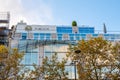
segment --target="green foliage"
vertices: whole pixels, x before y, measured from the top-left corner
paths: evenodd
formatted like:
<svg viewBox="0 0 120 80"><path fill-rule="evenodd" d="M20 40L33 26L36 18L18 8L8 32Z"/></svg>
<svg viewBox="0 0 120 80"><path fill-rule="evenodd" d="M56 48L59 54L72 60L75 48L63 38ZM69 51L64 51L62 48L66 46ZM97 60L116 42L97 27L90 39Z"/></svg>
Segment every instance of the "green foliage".
<svg viewBox="0 0 120 80"><path fill-rule="evenodd" d="M73 21L72 24L72 26L77 26L77 22L75 21Z"/></svg>
<svg viewBox="0 0 120 80"><path fill-rule="evenodd" d="M77 68L78 70L79 80L100 80L104 77L102 77L103 73L105 78L105 76L107 77L113 79L111 80L115 80L119 77L115 77L118 76L118 71L120 70L118 66L120 61L120 59L119 61L120 55L118 51L119 51L120 47L119 45L114 45L110 42L105 40L100 37L96 38L93 38L87 41L83 40L79 41L77 45L72 47L73 46L70 46L69 51L67 55L69 55L69 57L73 57L73 60L78 60ZM81 50L81 53L77 54L74 51L77 50Z"/></svg>
<svg viewBox="0 0 120 80"><path fill-rule="evenodd" d="M32 27L30 26L26 26L25 29L27 31L31 31L32 29Z"/></svg>
<svg viewBox="0 0 120 80"><path fill-rule="evenodd" d="M0 62L5 58L7 57L8 53L8 48L5 47L7 46L1 45L0 46Z"/></svg>
<svg viewBox="0 0 120 80"><path fill-rule="evenodd" d="M22 70L23 72L24 66L20 65L20 63L24 55L23 53L19 53L17 49L12 49L12 50L4 46L0 46L0 54L3 54L7 53L8 55L4 58L2 59L0 63L1 63L0 68L0 80L18 80L16 79L21 78L19 77L25 73L21 73Z"/></svg>
<svg viewBox="0 0 120 80"><path fill-rule="evenodd" d="M46 56L43 60L43 65L41 66L35 66L35 69L36 70L32 71L33 76L34 74L36 78L45 78L45 80L68 80L66 76L67 74L67 72L65 72L65 68L66 60L64 59L61 61L58 60L58 57L56 52L52 57L51 59L47 57Z"/></svg>

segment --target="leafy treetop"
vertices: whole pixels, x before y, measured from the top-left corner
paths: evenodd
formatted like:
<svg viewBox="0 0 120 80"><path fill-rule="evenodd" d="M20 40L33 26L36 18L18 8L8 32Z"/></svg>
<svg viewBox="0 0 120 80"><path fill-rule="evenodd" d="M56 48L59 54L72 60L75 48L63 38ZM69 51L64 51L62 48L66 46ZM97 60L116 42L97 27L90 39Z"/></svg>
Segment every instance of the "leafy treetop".
<svg viewBox="0 0 120 80"><path fill-rule="evenodd" d="M72 24L72 26L77 26L77 22L75 21L73 21Z"/></svg>

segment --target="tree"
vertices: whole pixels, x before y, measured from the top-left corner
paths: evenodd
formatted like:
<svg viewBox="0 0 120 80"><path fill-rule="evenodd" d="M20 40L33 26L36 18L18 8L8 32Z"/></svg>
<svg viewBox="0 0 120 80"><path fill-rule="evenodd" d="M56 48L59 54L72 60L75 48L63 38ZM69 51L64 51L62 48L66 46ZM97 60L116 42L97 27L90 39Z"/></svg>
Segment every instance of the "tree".
<svg viewBox="0 0 120 80"><path fill-rule="evenodd" d="M1 63L3 59L7 58L8 54L8 50L5 46L1 45L0 46L0 61Z"/></svg>
<svg viewBox="0 0 120 80"><path fill-rule="evenodd" d="M77 60L78 61L76 65L77 65L78 72L79 78L79 80L100 80L106 77L107 78L109 78L113 80L117 80L118 78L119 73L119 69L118 66L120 61L119 60L120 56L118 50L119 52L120 46L116 45L114 45L110 42L100 37L97 38L93 38L87 41L83 40L79 41L78 44L72 47L73 46L70 46L68 54L69 57L73 57L73 60ZM74 51L76 50L80 50L82 51L78 54L77 55ZM118 57L119 55L119 59Z"/></svg>
<svg viewBox="0 0 120 80"><path fill-rule="evenodd" d="M0 70L0 80L17 80L21 78L22 78L22 76L24 73L24 66L22 66L21 61L23 57L24 54L23 53L19 53L17 49L10 49L2 45L0 47L0 54L8 54L5 58L1 59L1 63L2 63Z"/></svg>
<svg viewBox="0 0 120 80"><path fill-rule="evenodd" d="M77 22L75 21L73 21L72 24L72 26L77 26Z"/></svg>
<svg viewBox="0 0 120 80"><path fill-rule="evenodd" d="M32 28L31 26L27 26L26 25L25 30L29 32L30 30L31 32Z"/></svg>
<svg viewBox="0 0 120 80"><path fill-rule="evenodd" d="M45 78L47 80L68 80L66 76L67 76L67 71L66 73L65 68L66 60L64 59L61 61L58 60L57 54L56 52L53 56L52 54L52 58L50 59L47 57L46 56L43 60L43 65L41 66L36 66L35 64L35 71L34 69L31 73L32 76L33 74L35 79L41 78Z"/></svg>

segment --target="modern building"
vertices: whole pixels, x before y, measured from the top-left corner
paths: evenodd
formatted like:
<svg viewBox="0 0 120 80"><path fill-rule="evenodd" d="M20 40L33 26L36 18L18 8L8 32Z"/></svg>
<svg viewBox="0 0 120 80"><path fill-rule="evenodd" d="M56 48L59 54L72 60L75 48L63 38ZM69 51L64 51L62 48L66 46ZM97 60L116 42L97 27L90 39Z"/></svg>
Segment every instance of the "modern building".
<svg viewBox="0 0 120 80"><path fill-rule="evenodd" d="M96 33L94 27L84 26L75 26L77 27L68 26L60 25L62 26L56 25L28 25L22 21L21 21L14 27L13 31L14 33L12 37L14 38L11 41L11 47L14 48L18 48L20 52L21 51L24 51L25 53L24 60L21 62L30 68L32 68L33 63L38 64L36 65L41 65L42 59L46 56L50 57L56 52L58 53L59 59L63 59L61 58L65 57L68 48L68 44L77 44L75 43L79 40L85 39L83 40L88 40L92 37L98 37L98 36L102 37L107 40L112 41L119 41L120 39L120 34L116 34L102 33ZM66 67L66 69L69 73L69 78L74 79L74 66L69 63L68 63Z"/></svg>
<svg viewBox="0 0 120 80"><path fill-rule="evenodd" d="M9 36L10 31L9 26L9 20L10 16L9 12L0 12L0 45L3 45L8 46L9 44L9 38L10 34Z"/></svg>

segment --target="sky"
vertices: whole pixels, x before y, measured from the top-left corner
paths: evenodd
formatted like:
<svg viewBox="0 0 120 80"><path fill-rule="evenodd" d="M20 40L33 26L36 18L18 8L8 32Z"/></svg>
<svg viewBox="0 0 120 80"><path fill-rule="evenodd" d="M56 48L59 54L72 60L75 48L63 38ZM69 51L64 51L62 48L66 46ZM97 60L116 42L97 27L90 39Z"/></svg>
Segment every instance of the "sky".
<svg viewBox="0 0 120 80"><path fill-rule="evenodd" d="M4 12L9 11L11 16L10 19L10 25L16 25L18 21L19 23L21 19L22 20L28 24L46 25L71 25L71 24L73 20L77 21L77 24L80 25L84 25L92 27L95 27L95 30L102 30L103 28L103 23L105 23L108 31L120 31L120 27L119 29L120 23L120 0L0 0L0 12Z"/></svg>

